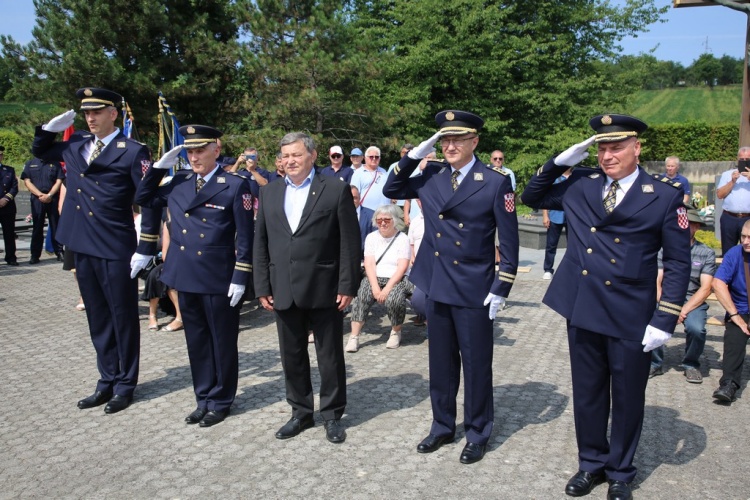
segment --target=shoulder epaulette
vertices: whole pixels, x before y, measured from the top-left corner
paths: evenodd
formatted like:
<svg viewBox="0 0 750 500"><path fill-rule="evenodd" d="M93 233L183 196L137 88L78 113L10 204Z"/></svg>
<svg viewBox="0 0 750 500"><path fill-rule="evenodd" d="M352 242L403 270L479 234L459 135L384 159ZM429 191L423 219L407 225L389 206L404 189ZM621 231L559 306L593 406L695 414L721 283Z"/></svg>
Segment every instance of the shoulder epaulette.
<svg viewBox="0 0 750 500"><path fill-rule="evenodd" d="M682 184L680 182L672 180L667 177L660 174L652 174L652 177L656 180L658 180L665 184L669 185L675 188L680 188Z"/></svg>
<svg viewBox="0 0 750 500"><path fill-rule="evenodd" d="M504 171L499 167L494 166L486 165L488 169L489 169L505 176L508 176L509 174L508 172Z"/></svg>

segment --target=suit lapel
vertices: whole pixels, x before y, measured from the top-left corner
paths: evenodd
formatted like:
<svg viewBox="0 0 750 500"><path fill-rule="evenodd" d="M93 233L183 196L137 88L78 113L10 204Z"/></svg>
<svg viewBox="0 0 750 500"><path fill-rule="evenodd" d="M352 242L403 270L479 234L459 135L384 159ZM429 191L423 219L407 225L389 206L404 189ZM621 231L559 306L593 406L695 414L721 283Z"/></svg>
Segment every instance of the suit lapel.
<svg viewBox="0 0 750 500"><path fill-rule="evenodd" d="M118 142L122 144L125 140L125 136L120 132L102 151L99 155L92 163L88 165L87 172L92 172L99 171L113 164L128 149L125 147L118 147ZM93 136L91 139L96 140ZM84 158L84 162L88 159Z"/></svg>
<svg viewBox="0 0 750 500"><path fill-rule="evenodd" d="M653 180L645 171L638 167L639 175L620 203L611 214L609 214L603 222L610 224L615 224L634 215L636 213L642 210L657 199L653 189ZM646 185L652 185L651 189L642 187Z"/></svg>
<svg viewBox="0 0 750 500"><path fill-rule="evenodd" d="M286 190L286 181L282 179L276 182L269 183L264 189L264 211L268 212L270 217L275 217L277 220L277 225L283 228L289 235L293 234L284 209Z"/></svg>
<svg viewBox="0 0 750 500"><path fill-rule="evenodd" d="M467 171L464 178L456 191L453 193L450 179L452 170L448 169L443 174L447 180L447 186L450 194L448 196L447 201L441 210L446 211L460 204L486 185L483 179L485 167L486 166L477 159L471 169ZM474 173L481 174L475 176Z"/></svg>
<svg viewBox="0 0 750 500"><path fill-rule="evenodd" d="M306 202L299 222L298 229L303 226L313 210L323 192L325 185L320 178L320 176L316 174L313 178Z"/></svg>
<svg viewBox="0 0 750 500"><path fill-rule="evenodd" d="M220 192L228 189L225 178L226 174L222 168L218 167L216 172L204 186L195 196L186 209L192 209L203 204ZM194 191L195 188L195 182L194 178L192 181L187 181L192 187Z"/></svg>
<svg viewBox="0 0 750 500"><path fill-rule="evenodd" d="M586 189L584 189L584 197L587 203L595 215L597 220L603 220L607 215L603 203L602 193L607 180L606 175L602 174L593 174L599 176L588 181L586 185ZM586 182L586 179L581 180Z"/></svg>

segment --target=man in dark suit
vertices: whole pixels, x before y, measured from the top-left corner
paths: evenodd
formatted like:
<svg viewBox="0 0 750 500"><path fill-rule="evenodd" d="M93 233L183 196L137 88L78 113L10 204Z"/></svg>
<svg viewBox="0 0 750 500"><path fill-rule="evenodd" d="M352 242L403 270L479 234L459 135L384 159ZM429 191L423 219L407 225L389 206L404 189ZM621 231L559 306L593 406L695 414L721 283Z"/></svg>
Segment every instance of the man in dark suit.
<svg viewBox="0 0 750 500"><path fill-rule="evenodd" d="M222 422L229 413L238 386L238 338L241 301L252 272L253 206L248 182L241 176L226 172L215 162L221 150L217 141L222 134L219 130L203 125L180 126L192 171L181 171L168 183L160 187L163 177L175 163L182 147L178 146L166 154L146 174L137 192L136 201L142 205L157 208L168 206L170 217L170 245L160 280L177 292L184 325L197 408L185 418L186 423L209 427Z"/></svg>
<svg viewBox="0 0 750 500"><path fill-rule="evenodd" d="M419 453L430 453L454 439L456 422L456 396L463 364L465 390L464 421L467 442L460 456L461 463L472 464L483 458L494 423L494 413L492 389L493 325L495 315L509 293L516 276L519 246L517 220L510 178L498 168L485 165L473 154L479 142L478 134L484 123L481 118L469 112L450 110L438 113L435 118L440 131L403 156L388 178L384 190L386 197L398 199L420 199L425 223L424 236L409 279L427 296L426 314L430 330L429 361L433 422L429 435L416 447ZM421 175L410 177L438 139L447 162L428 162ZM500 233L501 259L499 273L494 273L495 255L494 237L496 229Z"/></svg>
<svg viewBox="0 0 750 500"><path fill-rule="evenodd" d="M277 439L288 439L313 426L313 397L308 350L308 330L313 330L321 380L320 395L320 412L324 420L327 439L333 443L342 443L347 435L340 422L346 403L346 378L343 348L343 310L350 304L358 289L360 266L360 234L350 186L338 179L317 175L314 169L317 153L313 139L304 133L289 133L280 142L283 164L286 175L284 182L270 183L261 189L254 248L254 275L255 291L263 308L275 312L288 401L292 407L292 417L276 434Z"/></svg>
<svg viewBox="0 0 750 500"><path fill-rule="evenodd" d="M630 485L637 473L632 463L642 428L646 390L651 358L650 351L666 342L673 332L685 298L690 274L690 237L687 213L682 203L682 191L658 175L649 175L637 165L641 147L638 137L647 127L645 123L631 116L610 114L593 117L589 123L597 134L570 148L546 163L531 179L521 198L530 207L565 211L569 230L568 249L542 301L567 319L573 388L574 415L579 457L579 470L566 485L566 493L571 496L584 496L605 479L609 481L608 499L627 499L632 497ZM575 168L566 183L553 184L560 174L588 157L587 149L594 143L598 144L599 169ZM663 247L663 270L662 295L656 304L657 252ZM606 439L611 402L612 415L611 437Z"/></svg>
<svg viewBox="0 0 750 500"><path fill-rule="evenodd" d="M365 207L359 205L360 200L358 187L350 185L359 223L361 238L361 246L364 250L364 243L367 236L369 234L377 229L373 224L372 220L374 215L374 211Z"/></svg>
<svg viewBox="0 0 750 500"><path fill-rule="evenodd" d="M115 92L97 88L81 88L77 93L90 132L77 131L67 142L55 142L56 135L73 124L75 112L71 110L56 117L36 130L32 150L33 155L45 161L65 161L67 171L67 195L56 235L56 239L74 252L78 283L86 309L91 336L96 352L100 378L94 393L78 402L78 408L85 409L106 403L105 413L115 413L127 408L131 402L138 377L140 336L136 274L156 251L160 212L143 210L140 242L137 243L132 206L136 188L151 162L148 149L143 145L124 136L115 125L123 98Z"/></svg>
<svg viewBox="0 0 750 500"><path fill-rule="evenodd" d="M16 255L16 240L15 225L16 209L15 198L18 192L18 180L13 167L2 164L4 153L4 146L0 146L0 226L2 227L5 250L5 259L8 265L13 266L18 266Z"/></svg>
<svg viewBox="0 0 750 500"><path fill-rule="evenodd" d="M30 248L31 257L29 264L39 263L44 243L44 230L45 218L48 222L49 232L54 242L55 253L58 260L62 262L63 249L61 244L54 241L54 237L59 219L58 203L60 191L64 177L63 169L59 162L45 162L37 158L33 158L25 163L21 177L30 193L33 227Z"/></svg>

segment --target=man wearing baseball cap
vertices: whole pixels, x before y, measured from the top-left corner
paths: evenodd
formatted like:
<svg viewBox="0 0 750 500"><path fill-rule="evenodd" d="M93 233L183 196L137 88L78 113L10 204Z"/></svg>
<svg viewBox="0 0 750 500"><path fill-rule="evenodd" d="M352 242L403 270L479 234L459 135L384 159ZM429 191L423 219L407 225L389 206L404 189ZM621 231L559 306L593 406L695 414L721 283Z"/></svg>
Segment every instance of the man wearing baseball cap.
<svg viewBox="0 0 750 500"><path fill-rule="evenodd" d="M349 183L354 172L353 169L343 165L343 151L341 147L336 145L329 148L329 153L330 165L320 170L320 175L338 178L343 181Z"/></svg>

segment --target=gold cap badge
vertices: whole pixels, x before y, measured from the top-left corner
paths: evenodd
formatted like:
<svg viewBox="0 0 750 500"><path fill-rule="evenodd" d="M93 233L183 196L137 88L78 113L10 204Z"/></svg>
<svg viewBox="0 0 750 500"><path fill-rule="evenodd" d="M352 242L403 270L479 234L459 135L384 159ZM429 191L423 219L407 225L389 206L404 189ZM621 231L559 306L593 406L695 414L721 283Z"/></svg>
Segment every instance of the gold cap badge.
<svg viewBox="0 0 750 500"><path fill-rule="evenodd" d="M450 112L446 113L446 119L450 121L454 120L455 117L454 113L449 111Z"/></svg>
<svg viewBox="0 0 750 500"><path fill-rule="evenodd" d="M194 134L195 132L195 131L194 127L190 126L191 127L188 127L186 131L190 134Z"/></svg>
<svg viewBox="0 0 750 500"><path fill-rule="evenodd" d="M85 94L88 98L89 97L93 95L93 93L90 88L86 88L84 91L84 96Z"/></svg>
<svg viewBox="0 0 750 500"><path fill-rule="evenodd" d="M601 121L603 125L610 125L612 122L612 118L608 115L604 115L603 117L602 115Z"/></svg>

